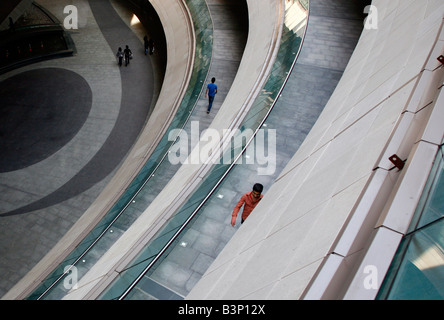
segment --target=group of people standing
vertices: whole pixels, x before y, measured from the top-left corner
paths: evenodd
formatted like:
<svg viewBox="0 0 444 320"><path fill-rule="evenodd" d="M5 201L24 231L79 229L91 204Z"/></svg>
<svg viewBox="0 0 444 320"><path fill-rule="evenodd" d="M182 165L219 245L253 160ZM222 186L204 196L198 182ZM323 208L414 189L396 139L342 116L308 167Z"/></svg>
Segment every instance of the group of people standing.
<svg viewBox="0 0 444 320"><path fill-rule="evenodd" d="M121 66L123 65L123 61L127 67L129 63L132 58L132 52L127 44L124 50L120 47L118 49L116 56L118 59L118 65ZM145 55L150 54L151 56L154 52L154 40L152 39L148 39L147 35L144 37L144 41Z"/></svg>

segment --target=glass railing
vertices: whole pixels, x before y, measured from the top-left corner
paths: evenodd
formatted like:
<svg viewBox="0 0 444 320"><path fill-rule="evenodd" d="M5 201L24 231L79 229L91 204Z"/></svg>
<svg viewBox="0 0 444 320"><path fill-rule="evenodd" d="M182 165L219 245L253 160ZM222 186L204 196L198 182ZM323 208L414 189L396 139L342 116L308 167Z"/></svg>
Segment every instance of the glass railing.
<svg viewBox="0 0 444 320"><path fill-rule="evenodd" d="M292 110L284 103L280 104L278 99L283 90L300 51L308 17L308 11L297 1L286 2L286 17L278 54L266 83L239 128L230 145L195 191L133 261L119 275L99 299L180 299L186 296L236 230L228 223L231 219L231 211L242 192L249 191L258 178L258 170L263 169L264 161L258 161L258 146L265 147L269 152L274 152L270 146L275 143L276 150L285 150L284 159L269 159L268 165L273 166L280 161L285 163L300 145L287 143L288 139L294 139L295 132L282 130L279 138L274 141L276 131L282 128L282 114L279 109L284 109L284 115ZM271 184L281 170L275 168L259 178ZM205 222L211 221L211 226Z"/></svg>
<svg viewBox="0 0 444 320"><path fill-rule="evenodd" d="M407 234L402 240L378 294L377 299L398 300L444 300L444 156L442 145L437 154L433 167L411 223Z"/></svg>
<svg viewBox="0 0 444 320"><path fill-rule="evenodd" d="M195 55L191 78L186 92L177 112L163 137L137 176L124 193L104 217L71 253L67 257L42 283L27 299L60 299L72 288L64 282L71 276L71 272L75 269L77 280L81 279L100 258L132 224L136 220L168 182L170 178L179 167L170 163L167 158L168 152L174 142L170 135L173 129L184 128L198 101L203 89L203 85L209 70L212 53L213 28L208 9L204 0L185 0L192 17L195 31L196 41Z"/></svg>

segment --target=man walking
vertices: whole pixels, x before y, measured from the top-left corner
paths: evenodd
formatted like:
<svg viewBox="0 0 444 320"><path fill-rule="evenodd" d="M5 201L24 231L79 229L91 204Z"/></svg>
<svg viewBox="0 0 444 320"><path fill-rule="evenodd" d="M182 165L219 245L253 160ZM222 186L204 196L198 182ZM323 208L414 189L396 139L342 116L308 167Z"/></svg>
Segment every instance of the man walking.
<svg viewBox="0 0 444 320"><path fill-rule="evenodd" d="M207 111L207 114L209 114L212 107L213 102L216 94L217 94L217 86L215 83L216 79L213 77L210 84L208 84L205 95L205 99L206 98L208 94L209 99L209 103Z"/></svg>
<svg viewBox="0 0 444 320"><path fill-rule="evenodd" d="M124 50L124 54L125 66L127 66L130 62L131 57L132 59L132 54L131 50L130 50L128 45L126 45L126 48Z"/></svg>
<svg viewBox="0 0 444 320"><path fill-rule="evenodd" d="M232 213L232 217L231 222L232 226L235 226L236 221L238 213L243 205L244 207L242 214L241 223L243 223L260 201L263 197L262 193L263 189L263 185L257 182L253 187L253 191L245 193L235 207Z"/></svg>

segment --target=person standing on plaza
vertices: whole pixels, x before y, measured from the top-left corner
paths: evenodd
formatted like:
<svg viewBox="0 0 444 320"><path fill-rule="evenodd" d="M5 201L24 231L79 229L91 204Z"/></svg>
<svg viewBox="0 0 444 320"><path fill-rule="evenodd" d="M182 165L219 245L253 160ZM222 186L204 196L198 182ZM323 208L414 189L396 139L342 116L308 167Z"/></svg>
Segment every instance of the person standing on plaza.
<svg viewBox="0 0 444 320"><path fill-rule="evenodd" d="M144 52L146 56L147 55L149 50L149 41L147 36L145 34L144 41L144 50L145 48Z"/></svg>
<svg viewBox="0 0 444 320"><path fill-rule="evenodd" d="M118 65L121 66L122 66L122 63L124 55L121 47L119 47L116 55L118 59Z"/></svg>
<svg viewBox="0 0 444 320"><path fill-rule="evenodd" d="M231 222L232 226L235 226L236 220L239 212L242 206L244 207L241 218L241 224L243 223L257 205L263 197L262 193L263 189L263 185L257 182L253 187L253 191L245 193L235 207L232 213L232 217Z"/></svg>
<svg viewBox="0 0 444 320"><path fill-rule="evenodd" d="M218 90L217 91L217 86L215 83L216 79L214 77L211 79L211 83L209 83L206 90L205 97L206 98L208 94L209 99L209 103L207 111L207 114L209 114L212 107L213 102L216 94L217 94Z"/></svg>
<svg viewBox="0 0 444 320"><path fill-rule="evenodd" d="M132 59L132 54L131 50L130 50L128 45L127 44L125 50L124 48L124 52L125 66L127 66L130 62L131 57Z"/></svg>

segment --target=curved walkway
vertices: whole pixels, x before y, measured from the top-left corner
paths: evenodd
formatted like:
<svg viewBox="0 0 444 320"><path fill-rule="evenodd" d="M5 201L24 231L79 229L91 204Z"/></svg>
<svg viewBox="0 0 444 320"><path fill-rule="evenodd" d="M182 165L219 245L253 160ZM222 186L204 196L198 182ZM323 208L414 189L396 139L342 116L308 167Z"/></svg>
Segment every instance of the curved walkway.
<svg viewBox="0 0 444 320"><path fill-rule="evenodd" d="M200 133L209 127L212 120L224 102L227 95L236 76L238 68L242 58L248 34L248 9L246 3L234 3L228 0L207 1L213 24L213 55L207 80L207 84L213 76L217 78L218 92L210 114L206 114L208 101L202 96L195 111L191 116L186 126L186 132L190 133L193 121L198 121ZM165 284L165 279L154 278L148 281L151 285L157 288L156 294L146 292L142 289L137 289L131 299L182 299L196 283L202 275L208 262L208 257L196 249L194 252L186 251L175 257L186 265L177 264L162 274L176 285L172 287ZM213 233L213 243L220 241L221 245L234 232L234 228L227 228L227 234L223 236ZM201 249L205 252L214 249L209 247L205 235L196 236L203 245ZM100 299L112 299L117 298L111 294L107 293ZM193 263L200 266L191 271L188 265ZM217 254L218 250L214 250L213 254Z"/></svg>
<svg viewBox="0 0 444 320"><path fill-rule="evenodd" d="M0 201L0 252L2 256L0 267L1 278L0 295L4 293L31 269L57 242L71 227L95 199L129 151L144 125L150 112L154 86L153 71L150 59L144 56L141 40L121 19L115 11L109 1L90 0L91 9L95 16L91 15L87 2L79 3L79 12L84 19L80 19L81 30L72 34L79 53L75 57L44 62L19 69L4 75L0 79L5 82L14 76L18 78L23 71L30 70L36 74L43 76L50 71L68 69L84 78L92 93L92 106L89 115L76 136L54 153L54 144L46 150L53 150L52 154L44 154L45 150L38 150L47 157L35 165L1 174L0 179L1 196ZM127 68L123 67L119 70L114 56L116 48L127 44L132 48L135 57ZM45 89L55 97L61 94L60 89L71 77L64 76L59 82L49 82L51 87ZM42 1L42 5L59 15L63 13L63 7ZM46 103L33 105L40 106L42 112L48 112ZM34 92L37 96L28 98L38 102L39 92ZM6 140L12 132L8 132L3 136ZM68 105L78 111L82 109L72 105ZM53 137L48 137L46 142L51 143ZM24 115L17 113L16 117L21 119ZM22 143L26 144L28 140L22 138ZM71 90L77 90L77 86L72 86ZM95 21L101 26L99 31ZM34 139L33 134L27 139ZM81 104L85 101L74 101ZM60 121L54 124L56 128ZM59 135L60 131L53 133Z"/></svg>
<svg viewBox="0 0 444 320"><path fill-rule="evenodd" d="M257 182L264 184L264 197L261 203L242 225L235 226L240 229L229 239L224 240L226 245L223 249L219 247L220 254L207 265L203 276L185 298L190 300L225 299L292 299L292 289L269 285L269 279L283 270L278 269L295 254L291 251L297 240L289 241L298 234L286 234L282 245L266 248L258 248L262 245L248 247L247 243L259 233L272 227L271 221L283 213L281 208L270 210L271 218L260 211L264 203L269 202L285 205L278 200L292 192L286 190L282 194L271 191L278 178L285 172L285 168L302 144L324 108L340 80L344 70L358 41L362 28L359 7L352 3L341 6L341 0L329 1L311 0L307 29L299 55L283 90L265 123L267 130L276 130L276 171L269 175L257 176L257 170L261 165L239 165L234 168L209 200L199 217L194 223L201 229L201 224L214 225L217 210L225 210L225 225L229 225L231 218L230 214L237 202L244 192L250 191L253 184ZM237 255L251 252L252 265L245 266L251 261L236 261ZM162 270L175 261L171 259L153 272L162 275ZM251 270L259 272L261 276L250 277ZM178 241L188 242L191 235L186 235ZM256 290L250 297L245 289ZM266 269L262 266L269 262L273 267ZM270 260L263 261L264 255L271 256ZM174 250L174 254L181 249L178 245ZM290 214L295 214L289 209Z"/></svg>
<svg viewBox="0 0 444 320"><path fill-rule="evenodd" d="M277 48L279 34L282 21L280 17L282 3L263 1L248 1L248 7L255 14L250 14L250 25L257 26L249 29L248 43L245 50L244 56L250 57L253 53L253 58L243 59L230 91L212 123L211 128L220 130L239 126L251 107L265 82L272 67ZM153 202L138 219L106 253L80 281L78 285L79 289L74 291L70 294L69 299L76 299L83 298L86 293L90 299L92 290L97 292L105 283L120 273L121 267L125 267L126 261L136 254L141 247L164 225L163 221L169 220L177 206L180 206L201 179L205 170L212 166L207 162L201 165L183 165L174 176L170 182ZM198 156L200 150L196 146L189 157ZM219 144L219 139L212 139L211 144ZM257 47L261 48L265 46L268 50L257 51ZM217 151L210 154L213 157L219 156ZM111 274L110 268L114 268L115 272Z"/></svg>

